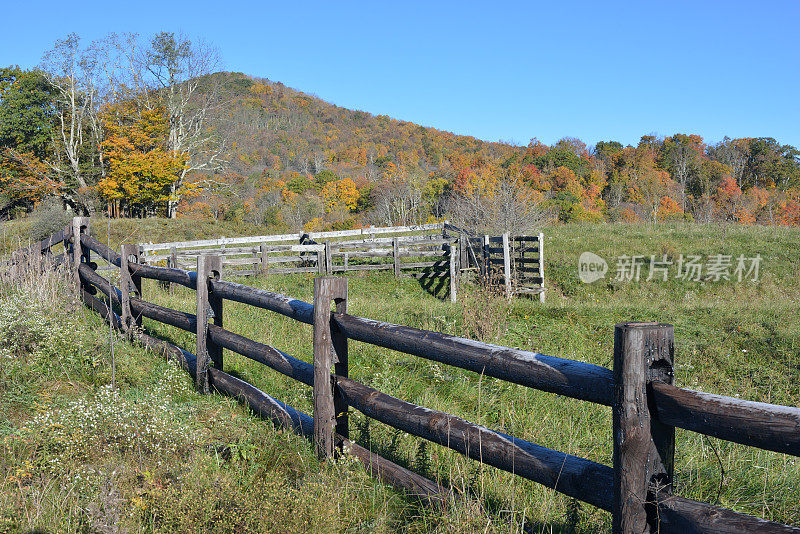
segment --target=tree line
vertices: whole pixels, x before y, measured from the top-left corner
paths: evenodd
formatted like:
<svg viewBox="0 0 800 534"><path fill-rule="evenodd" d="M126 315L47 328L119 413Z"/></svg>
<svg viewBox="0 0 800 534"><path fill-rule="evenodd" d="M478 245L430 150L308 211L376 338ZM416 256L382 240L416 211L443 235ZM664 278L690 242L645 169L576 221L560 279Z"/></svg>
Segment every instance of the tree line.
<svg viewBox="0 0 800 534"><path fill-rule="evenodd" d="M29 210L45 198L56 197L77 211L104 211L111 217L152 215L235 219L296 230L342 229L368 224L411 224L448 218L469 227L489 231L527 232L549 219L564 221L652 221L681 220L800 225L800 150L767 137L728 139L708 145L700 135L679 133L665 137L645 134L636 146L608 140L590 146L572 137L547 145L534 139L526 146L480 140L337 106L274 81L220 71L214 48L168 32L149 37L112 34L83 48L75 34L67 37L46 54L39 69L25 71L12 67L0 70L0 209L6 217Z"/></svg>

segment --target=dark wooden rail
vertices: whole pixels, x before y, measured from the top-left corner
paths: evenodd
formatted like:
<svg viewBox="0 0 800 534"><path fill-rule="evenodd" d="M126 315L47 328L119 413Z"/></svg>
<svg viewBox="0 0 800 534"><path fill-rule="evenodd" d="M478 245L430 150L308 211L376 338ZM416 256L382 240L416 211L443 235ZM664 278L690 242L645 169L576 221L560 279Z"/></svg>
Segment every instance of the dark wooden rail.
<svg viewBox="0 0 800 534"><path fill-rule="evenodd" d="M694 391L673 386L654 380L650 385L658 419L665 424L689 430L730 441L772 451L800 456L800 409L744 400Z"/></svg>
<svg viewBox="0 0 800 534"><path fill-rule="evenodd" d="M25 250L40 253L62 240L67 247L84 302L114 325L165 357L176 360L196 379L204 373L209 388L239 399L261 416L313 439L323 457L345 446L379 477L433 503L443 504L453 496L434 483L348 441L347 407L391 426L452 449L477 460L537 482L614 514L614 532L800 532L798 528L770 522L672 494L674 431L677 427L768 450L800 456L800 409L695 392L672 385L674 348L672 326L654 323L629 323L616 326L614 371L598 366L345 314L344 304L331 311L331 299L346 303L346 281L329 277L317 279L314 296L326 307L319 307L287 296L209 277L214 261L202 258L198 272L128 263L120 254L87 235L82 221L75 221L71 227ZM372 344L549 392L612 407L614 426L614 467L549 449L385 394L348 377L347 340ZM89 250L116 266L126 265L131 281L145 278L174 283L198 290L198 279L205 281L198 293L198 309L204 310L210 299L235 301L274 312L315 327L313 365L265 344L256 342L198 316L146 302L135 282L117 287L95 272ZM308 416L223 371L222 349L231 350L314 388L316 419ZM129 327L142 316L196 334L202 360L190 352ZM207 351L220 350L211 367L197 362L209 361ZM98 292L106 296L106 302L92 296Z"/></svg>
<svg viewBox="0 0 800 534"><path fill-rule="evenodd" d="M612 469L607 466L545 448L535 444L497 432L446 413L421 407L395 398L348 378L336 376L335 382L348 404L370 417L404 431L457 451L471 458L534 481L608 511L612 510Z"/></svg>

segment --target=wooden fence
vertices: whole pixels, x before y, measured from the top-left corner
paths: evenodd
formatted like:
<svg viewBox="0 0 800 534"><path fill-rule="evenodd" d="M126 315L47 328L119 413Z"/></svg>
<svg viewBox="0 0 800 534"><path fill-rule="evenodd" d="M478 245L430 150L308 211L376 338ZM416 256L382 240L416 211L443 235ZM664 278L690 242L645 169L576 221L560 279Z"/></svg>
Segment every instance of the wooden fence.
<svg viewBox="0 0 800 534"><path fill-rule="evenodd" d="M493 282L503 286L508 297L515 295L538 295L541 302L545 303L544 266L544 236L541 232L536 236L510 236L507 232L500 236L477 235L472 232L444 223L444 235L458 235L458 248L460 271L476 271L484 282Z"/></svg>
<svg viewBox="0 0 800 534"><path fill-rule="evenodd" d="M84 302L118 328L179 363L194 377L198 391L216 391L239 399L258 414L311 438L320 458L330 457L345 447L382 480L433 503L445 504L454 497L444 488L349 441L348 411L353 409L397 429L447 447L476 460L536 482L612 513L614 533L672 532L800 533L798 528L764 520L673 494L675 427L771 451L800 456L800 409L708 394L674 386L674 342L672 325L642 322L615 325L613 369L364 318L347 313L347 279L326 276L314 279L314 303L222 280L220 256L199 256L196 271L139 264L136 245L123 245L119 254L86 234L86 221L78 218L69 229L33 249L41 253L60 238L68 249L65 257ZM548 392L611 407L613 426L613 466L608 466L554 450L387 395L349 377L348 352L351 341L372 344ZM313 364L225 329L221 317L226 299L267 310L313 326ZM247 383L224 372L224 349L236 352L313 388L314 417L288 406ZM141 278L180 284L197 292L197 314L189 314L143 301ZM197 334L196 355L131 328L144 317ZM90 255L95 253L120 269L119 289L96 272ZM92 295L105 294L106 303Z"/></svg>
<svg viewBox="0 0 800 534"><path fill-rule="evenodd" d="M262 245L275 246L292 242L296 245L313 245L313 248L288 249L274 248L270 252L288 251L310 253L310 258L304 257L303 260L317 260L315 254L320 250L317 246L323 246L326 241L356 238L348 242L387 242L386 238L376 240L376 236L391 234L401 238L422 237L432 232L441 234L445 223L430 223L432 224L386 227L373 227L351 230L323 232L314 232L229 238L223 237L216 239L160 243L139 243L139 253L143 263L153 264L160 261L173 259L177 256L179 261L186 259L194 261L197 256L203 254L219 254L225 258L224 264L235 266L236 264L230 261L233 257L260 254ZM323 262L314 262L320 264L323 273L325 266ZM243 261L244 266L249 264ZM320 259L324 261L324 256Z"/></svg>
<svg viewBox="0 0 800 534"><path fill-rule="evenodd" d="M164 261L169 268L193 269L200 255L220 255L226 276L275 273L309 273L330 274L357 271L391 270L397 276L406 275L427 280L449 278L449 293L452 301L456 301L458 280L463 272L475 271L483 282L503 286L507 295L538 295L542 303L545 298L544 278L543 233L536 236L479 236L445 222L413 226L379 227L342 231L275 235L138 245L140 263L153 264ZM401 234L388 237L375 237L387 234ZM295 240L296 244L285 243ZM354 237L359 239L342 240Z"/></svg>

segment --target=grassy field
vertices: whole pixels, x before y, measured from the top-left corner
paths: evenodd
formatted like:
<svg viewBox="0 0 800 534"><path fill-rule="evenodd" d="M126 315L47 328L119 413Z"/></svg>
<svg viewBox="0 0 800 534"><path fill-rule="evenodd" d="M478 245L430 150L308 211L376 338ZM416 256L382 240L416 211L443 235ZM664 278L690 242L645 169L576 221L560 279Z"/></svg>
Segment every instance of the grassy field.
<svg viewBox="0 0 800 534"><path fill-rule="evenodd" d="M614 323L632 320L656 320L676 325L676 384L705 391L794 406L800 405L800 262L800 230L779 228L687 225L566 225L546 230L546 277L550 288L546 306L530 299L506 300L465 285L460 303L452 304L427 292L417 282L374 273L350 277L348 312L356 315L494 342L611 367ZM308 445L249 418L227 400L214 397L202 399L185 390L171 401L193 412L190 419L202 435L210 430L198 413L218 411L238 422L228 427L241 447L261 450L261 440L269 441L268 450L290 450L302 463L300 479L320 477L320 491L330 491L330 501L319 502L320 514L342 515L317 524L318 528L348 531L397 530L446 531L463 530L597 532L609 531L610 515L506 473L485 466L354 414L352 424L356 440L434 479L447 481L468 497L444 515L427 513L363 476L357 468L316 464ZM388 393L431 408L443 410L552 448L611 464L611 409L539 392L360 343L351 343L351 376ZM800 469L796 458L752 449L678 430L675 474L680 494L778 521L800 525ZM642 281L614 281L616 258L624 254L663 257L730 255L762 258L759 281L676 281L677 267L673 264L669 280L647 280L648 265L643 266ZM177 461L168 453L159 458L171 467L149 472L170 497L147 505L151 520L130 523L143 531L168 529L163 517L175 517L169 503L185 503L182 487L201 493L216 474L196 471L199 456L221 473L233 466L211 462L203 447L192 443L183 452L192 462ZM276 347L310 361L311 327L236 303L225 303L225 327ZM226 368L295 407L311 412L311 390L243 358L226 352ZM138 230L136 223L113 221L109 237L103 220L95 224L95 236L115 244L139 240L151 230L170 239L200 237L187 226L170 231L170 221L146 220ZM147 367L162 375L167 366L120 342L120 363L134 377L129 390L161 387ZM313 277L299 275L236 280L311 301ZM17 400L2 426L6 440L17 435L43 393L38 385ZM584 251L592 251L609 261L610 271L604 280L584 285L577 278L577 257ZM154 283L145 283L145 299L193 313L194 293L178 287L171 294ZM227 504L251 494L236 485L254 480L248 471L262 465L260 458L237 460L243 478L222 480ZM148 330L191 349L193 336L146 320ZM101 362L108 360L100 322L84 316L97 338L88 353ZM216 531L221 523L209 523L207 515L193 515L183 530ZM282 486L276 481L276 489L258 498L259 506L274 511ZM108 382L108 363L99 363L94 389ZM277 461L268 470L268 481L287 477ZM2 466L8 473L24 465L6 456ZM273 524L268 529L291 531L299 523ZM121 497L120 509L129 510L139 501ZM19 507L32 506L24 491L16 497ZM237 228L216 228L216 234L234 236ZM24 235L25 229L13 228L6 235ZM26 486L31 491L45 483L39 480ZM264 232L240 227L243 234ZM89 388L69 394L84 397Z"/></svg>

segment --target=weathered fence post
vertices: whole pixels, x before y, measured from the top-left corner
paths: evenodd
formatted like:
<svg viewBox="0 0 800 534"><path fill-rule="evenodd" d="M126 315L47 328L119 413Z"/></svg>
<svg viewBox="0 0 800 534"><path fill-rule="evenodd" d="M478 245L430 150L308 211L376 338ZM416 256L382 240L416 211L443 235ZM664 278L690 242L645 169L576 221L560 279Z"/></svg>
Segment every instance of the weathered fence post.
<svg viewBox="0 0 800 534"><path fill-rule="evenodd" d="M177 252L176 247L170 247L170 267L175 268L179 268L177 257ZM174 294L174 283L168 283L169 291L170 289L170 294Z"/></svg>
<svg viewBox="0 0 800 534"><path fill-rule="evenodd" d="M269 271L269 261L267 249L267 245L263 242L260 246L261 260L261 271L264 276L267 276Z"/></svg>
<svg viewBox="0 0 800 534"><path fill-rule="evenodd" d="M540 303L544 304L546 296L545 294L544 277L544 258L543 251L544 235L541 231L538 235L538 245L539 267L539 275L541 280L540 285L541 290L539 296Z"/></svg>
<svg viewBox="0 0 800 534"><path fill-rule="evenodd" d="M40 276L43 271L43 255L44 253L41 241L34 243L31 247L31 252L29 253L33 255L32 267L35 269L35 276Z"/></svg>
<svg viewBox="0 0 800 534"><path fill-rule="evenodd" d="M507 232L502 234L503 263L504 271L504 279L506 296L509 300L512 296L512 286L511 263L509 240L509 233Z"/></svg>
<svg viewBox="0 0 800 534"><path fill-rule="evenodd" d="M333 264L331 247L329 241L325 241L324 245L325 249L324 248L325 262L325 268L324 272L327 274L333 274Z"/></svg>
<svg viewBox="0 0 800 534"><path fill-rule="evenodd" d="M663 424L651 417L648 395L648 382L655 380L673 383L674 333L672 325L651 322L617 324L615 328L614 357L614 403L612 408L613 428L613 450L614 494L612 531L617 534L657 532L656 498L661 491L671 492L675 442L674 428Z"/></svg>
<svg viewBox="0 0 800 534"><path fill-rule="evenodd" d="M223 326L223 300L209 291L209 278L220 280L222 271L222 257L218 255L200 255L197 259L197 281L196 285L197 303L197 341L196 386L201 393L209 393L208 373L209 361L213 362L214 367L221 370L223 366L223 352L222 347L211 341L208 337L208 326L210 318L216 326Z"/></svg>
<svg viewBox="0 0 800 534"><path fill-rule="evenodd" d="M314 441L317 454L320 459L331 457L334 453L335 433L348 437L348 426L347 407L342 398L334 393L332 378L330 373L332 364L336 375L348 377L348 356L347 339L335 326L331 327L331 301L335 303L337 313L347 313L347 278L339 277L319 277L314 279L314 309L313 342L314 378L313 396L314 408Z"/></svg>
<svg viewBox="0 0 800 534"><path fill-rule="evenodd" d="M127 328L134 323L140 328L142 324L142 317L134 317L131 311L130 304L131 293L137 293L141 299L141 277L131 273L130 263L139 264L139 249L137 245L133 244L121 244L120 273L120 288L122 296L122 319L123 325Z"/></svg>
<svg viewBox="0 0 800 534"><path fill-rule="evenodd" d="M89 250L83 250L80 237L88 228L89 220L87 217L74 217L72 220L72 254L71 263L73 271L73 283L76 290L81 289L81 283L79 273L80 262L84 262L88 263L89 259Z"/></svg>
<svg viewBox="0 0 800 534"><path fill-rule="evenodd" d="M325 254L324 250L316 250L317 273L324 276L326 270L325 265Z"/></svg>
<svg viewBox="0 0 800 534"><path fill-rule="evenodd" d="M72 250L71 247L72 221L64 227L63 256L63 264L67 272L67 273L71 273L71 264L72 266L71 255Z"/></svg>
<svg viewBox="0 0 800 534"><path fill-rule="evenodd" d="M469 267L467 244L467 238L463 233L459 233L459 242L458 244L460 257L459 268L463 270Z"/></svg>
<svg viewBox="0 0 800 534"><path fill-rule="evenodd" d="M457 264L457 251L455 242L451 242L449 246L449 267L450 289L450 301L453 303L457 302L457 294L458 276L459 270Z"/></svg>
<svg viewBox="0 0 800 534"><path fill-rule="evenodd" d="M258 274L260 270L260 261L257 247L253 247L251 252L252 256L252 268L253 272L252 273L252 277Z"/></svg>
<svg viewBox="0 0 800 534"><path fill-rule="evenodd" d="M399 277L401 272L400 269L399 246L399 239L395 236L392 240L393 253L394 271L394 276Z"/></svg>
<svg viewBox="0 0 800 534"><path fill-rule="evenodd" d="M490 282L491 274L490 269L490 265L489 258L490 260L489 247L490 239L488 235L484 235L482 243L482 267L483 283L487 286Z"/></svg>

